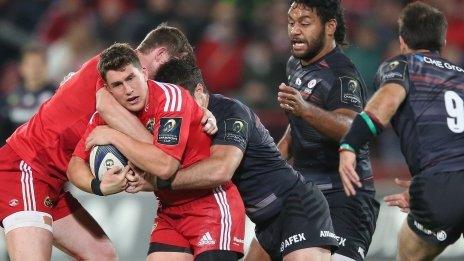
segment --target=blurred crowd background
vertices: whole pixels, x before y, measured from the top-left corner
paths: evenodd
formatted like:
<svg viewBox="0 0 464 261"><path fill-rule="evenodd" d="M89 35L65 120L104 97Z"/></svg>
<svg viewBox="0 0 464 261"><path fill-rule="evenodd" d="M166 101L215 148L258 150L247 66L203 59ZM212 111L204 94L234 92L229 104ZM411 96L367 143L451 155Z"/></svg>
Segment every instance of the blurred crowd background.
<svg viewBox="0 0 464 261"><path fill-rule="evenodd" d="M70 72L75 71L88 59L114 42L129 42L135 47L151 29L164 22L182 29L193 45L206 82L212 92L226 94L240 99L255 109L275 139L279 140L287 124L286 115L279 109L276 98L278 84L285 81L285 65L289 55L289 41L287 35L287 10L291 1L284 0L69 0L0 0L0 146L13 130L31 117L42 103L52 96L62 79ZM402 0L341 0L345 10L349 45L343 49L357 66L370 87L378 66L384 59L398 55L397 20L401 10L409 1ZM428 2L442 10L446 15L449 23L446 47L443 51L443 55L458 65L464 66L464 0L436 0ZM373 150L374 168L376 178L408 175L394 134L390 129L376 143Z"/></svg>

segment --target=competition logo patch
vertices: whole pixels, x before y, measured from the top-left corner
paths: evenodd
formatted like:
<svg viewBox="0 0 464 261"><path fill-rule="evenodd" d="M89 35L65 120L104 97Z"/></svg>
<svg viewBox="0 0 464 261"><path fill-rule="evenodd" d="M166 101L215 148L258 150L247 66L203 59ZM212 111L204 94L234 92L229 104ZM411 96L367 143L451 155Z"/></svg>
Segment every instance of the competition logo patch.
<svg viewBox="0 0 464 261"><path fill-rule="evenodd" d="M161 118L160 120L160 124L158 134L158 143L168 145L175 145L179 143L179 137L182 120L181 118Z"/></svg>
<svg viewBox="0 0 464 261"><path fill-rule="evenodd" d="M233 123L232 129L234 132L239 133L243 130L244 126L244 125L243 121L237 120Z"/></svg>
<svg viewBox="0 0 464 261"><path fill-rule="evenodd" d="M246 147L248 128L248 123L240 119L235 118L232 118L225 120L225 140L239 143L241 146Z"/></svg>
<svg viewBox="0 0 464 261"><path fill-rule="evenodd" d="M349 77L340 77L341 87L341 101L345 103L353 105L357 107L362 108L362 97L361 86L357 80Z"/></svg>
<svg viewBox="0 0 464 261"><path fill-rule="evenodd" d="M146 128L152 135L154 132L154 126L155 122L154 118L151 118L151 120L150 118L146 124Z"/></svg>
<svg viewBox="0 0 464 261"><path fill-rule="evenodd" d="M388 68L386 69L389 71L393 70L397 68L399 64L399 61L395 61L391 62L388 64Z"/></svg>
<svg viewBox="0 0 464 261"><path fill-rule="evenodd" d="M395 80L404 80L404 76L406 72L407 65L405 61L397 60L395 60L383 66L381 70L382 73L380 78L382 82L385 81L394 79Z"/></svg>

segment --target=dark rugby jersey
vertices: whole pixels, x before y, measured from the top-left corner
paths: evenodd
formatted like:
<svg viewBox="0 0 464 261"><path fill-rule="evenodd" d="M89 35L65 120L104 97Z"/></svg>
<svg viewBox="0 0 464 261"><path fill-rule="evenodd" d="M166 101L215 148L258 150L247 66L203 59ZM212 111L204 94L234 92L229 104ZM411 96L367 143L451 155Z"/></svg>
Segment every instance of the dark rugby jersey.
<svg viewBox="0 0 464 261"><path fill-rule="evenodd" d="M391 121L393 127L400 139L401 148L412 175L427 172L443 172L464 170L464 70L448 61L440 57L438 53L416 53L407 55L400 55L383 63L377 73L375 83L377 88L389 83L396 83L404 87L408 94Z"/></svg>
<svg viewBox="0 0 464 261"><path fill-rule="evenodd" d="M242 197L245 204L247 214L253 222L258 223L264 221L280 212L282 206L283 198L286 197L286 193L303 180L302 176L291 168L281 156L274 142L267 129L263 126L255 113L248 107L236 100L225 97L221 95L216 94L210 96L208 109L213 113L217 120L218 130L213 139L213 145L232 145L237 147L243 151L244 155L241 163L233 177L233 181L237 187Z"/></svg>
<svg viewBox="0 0 464 261"><path fill-rule="evenodd" d="M364 81L351 61L337 47L318 61L302 67L299 59L292 56L287 63L287 76L289 85L300 91L304 99L325 110L330 111L343 108L361 112L366 102L366 89ZM301 118L288 113L292 139L291 150L294 160L294 168L302 173L304 177L316 183L321 190L343 190L338 170L339 158L338 148L340 143L320 133L307 122ZM363 182L363 190L373 190L372 173L369 159L368 146L361 149L358 155L356 170Z"/></svg>

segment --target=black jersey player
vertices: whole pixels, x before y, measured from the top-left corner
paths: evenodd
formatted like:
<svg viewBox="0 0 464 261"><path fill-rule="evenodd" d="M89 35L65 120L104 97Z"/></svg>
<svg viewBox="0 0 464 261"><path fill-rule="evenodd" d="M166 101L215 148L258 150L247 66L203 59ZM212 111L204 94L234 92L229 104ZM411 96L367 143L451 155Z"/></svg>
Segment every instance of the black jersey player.
<svg viewBox="0 0 464 261"><path fill-rule="evenodd" d="M398 260L432 260L448 246L457 240L463 232L464 204L455 198L461 194L464 181L464 70L440 56L439 51L444 44L447 24L446 19L439 10L420 2L414 2L404 9L399 20L401 55L388 60L381 65L376 76L377 91L361 113L354 120L351 128L341 142L340 165L340 174L350 195L354 193L352 182L358 179L354 166L355 162L355 152L370 138L379 134L384 126L390 122L400 139L401 148L413 178L409 189L410 199L410 212L400 231L398 239Z"/></svg>
<svg viewBox="0 0 464 261"><path fill-rule="evenodd" d="M173 190L204 188L211 188L232 180L237 187L243 199L248 217L256 224L256 235L259 245L255 240L245 260L261 260L265 259L280 260L284 257L288 260L330 260L330 249L335 249L337 245L337 237L334 233L327 203L319 189L312 182L304 182L304 178L282 159L274 141L257 116L250 108L238 101L217 94L209 95L204 86L200 71L184 60L171 60L157 71L157 80L175 83L189 88L200 103L207 106L216 117L219 130L213 138L210 157L200 163L179 171L169 185ZM166 182L161 180L164 188ZM238 242L244 240L233 238ZM263 253L261 247L268 253Z"/></svg>
<svg viewBox="0 0 464 261"><path fill-rule="evenodd" d="M286 159L293 159L293 167L302 173L305 178L317 184L324 194L329 204L334 228L339 240L339 248L334 256L339 260L363 260L370 244L375 227L379 209L379 205L375 198L375 192L367 145L363 147L357 157L357 170L360 175L358 192L355 199L345 196L338 171L338 150L339 140L349 128L352 120L365 104L367 93L364 81L352 62L342 52L338 45L344 43L345 29L342 11L338 0L323 1L309 0L293 1L288 13L288 31L291 42L292 55L287 64L288 86L282 83L279 87L278 99L281 107L286 111L289 119L289 127L279 143L279 150Z"/></svg>

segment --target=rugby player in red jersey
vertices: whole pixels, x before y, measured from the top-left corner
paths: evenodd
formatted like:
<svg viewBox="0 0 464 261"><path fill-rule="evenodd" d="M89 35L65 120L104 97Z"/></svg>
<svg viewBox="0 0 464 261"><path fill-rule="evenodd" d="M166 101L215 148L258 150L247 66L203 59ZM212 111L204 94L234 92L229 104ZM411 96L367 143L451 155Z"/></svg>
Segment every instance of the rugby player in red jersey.
<svg viewBox="0 0 464 261"><path fill-rule="evenodd" d="M51 99L44 103L30 121L18 128L7 141L7 144L0 149L0 224L5 230L8 254L12 260L50 260L52 244L78 259L116 260L116 253L111 242L97 223L69 192L64 191L64 186L67 180L66 173L67 166L76 145L83 134L90 119L95 110L96 104L106 122L118 129L130 133L136 130L129 122L138 120L110 98L103 89L98 92L96 101L96 87L100 78L96 65L100 59L98 54L84 64L79 70L62 83L57 92ZM154 75L159 65L173 56L191 55L192 49L185 36L177 29L163 24L147 35L137 49L137 54L150 76ZM127 117L123 124L114 121L114 113L119 117Z"/></svg>
<svg viewBox="0 0 464 261"><path fill-rule="evenodd" d="M113 144L136 166L161 180L166 180L172 177L179 168L185 168L209 156L211 139L202 129L201 119L204 113L187 90L175 85L148 80L146 72L141 66L135 51L125 44L114 44L103 52L98 66L101 76L105 79L106 87L121 105L136 115L152 134L152 142L147 143L136 140L118 131L106 126L98 126L105 124L97 112L93 117L85 134L77 146L68 168L68 177L73 184L85 191L101 195L113 194L124 190L126 186L110 186L104 183L98 184L98 179L94 178L86 161L90 153L84 149L96 145ZM174 260L236 260L243 255L243 242L236 243L232 238L244 238L244 208L238 189L229 182L212 189L187 190L178 192L162 188L155 193L161 203L156 220L156 226L152 234L148 260L166 260L170 257ZM123 180L125 174L112 175L113 177L120 176L119 180Z"/></svg>

